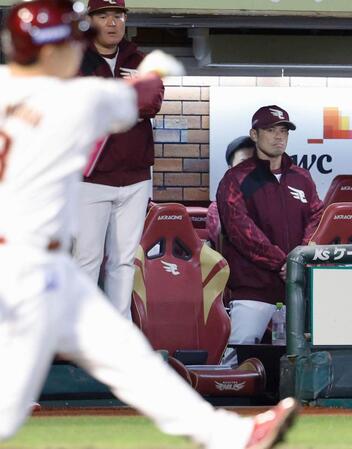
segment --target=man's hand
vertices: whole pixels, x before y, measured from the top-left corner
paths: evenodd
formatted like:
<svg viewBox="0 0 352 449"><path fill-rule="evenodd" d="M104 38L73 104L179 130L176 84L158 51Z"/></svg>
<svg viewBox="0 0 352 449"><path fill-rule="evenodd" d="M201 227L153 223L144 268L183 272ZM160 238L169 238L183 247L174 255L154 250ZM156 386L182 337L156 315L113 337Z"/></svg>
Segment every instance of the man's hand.
<svg viewBox="0 0 352 449"><path fill-rule="evenodd" d="M162 78L169 76L180 76L185 75L185 70L183 64L177 60L174 56L168 54L160 50L155 50L147 55L140 64L137 69L133 69L122 67L120 68L120 72L121 76L125 79L133 79L142 76L150 74L154 74Z"/></svg>
<svg viewBox="0 0 352 449"><path fill-rule="evenodd" d="M120 75L125 79L132 79L138 76L138 70L136 69L132 69L121 67L120 70Z"/></svg>
<svg viewBox="0 0 352 449"><path fill-rule="evenodd" d="M280 278L285 282L286 281L287 271L287 263L285 263L281 268L279 274Z"/></svg>
<svg viewBox="0 0 352 449"><path fill-rule="evenodd" d="M185 75L185 70L183 64L179 61L173 56L166 53L160 50L154 50L145 57L141 63L138 68L138 73L142 75L149 73L154 73L163 78L169 76L181 76Z"/></svg>

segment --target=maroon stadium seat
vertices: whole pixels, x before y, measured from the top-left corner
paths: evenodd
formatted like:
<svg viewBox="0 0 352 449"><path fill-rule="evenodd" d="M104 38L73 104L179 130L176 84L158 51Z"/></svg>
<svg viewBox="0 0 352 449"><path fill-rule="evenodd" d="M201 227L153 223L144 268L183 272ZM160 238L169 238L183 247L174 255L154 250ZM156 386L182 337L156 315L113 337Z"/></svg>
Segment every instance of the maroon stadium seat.
<svg viewBox="0 0 352 449"><path fill-rule="evenodd" d="M207 227L207 218L208 208L199 206L186 206L186 209L191 219L192 224L197 233L201 240L205 241L209 241L209 233ZM152 201L150 201L148 205L148 210L155 205L159 204Z"/></svg>
<svg viewBox="0 0 352 449"><path fill-rule="evenodd" d="M187 206L186 209L191 219L192 224L198 235L203 241L209 241L209 233L207 227L207 216L208 208L204 207L191 206Z"/></svg>
<svg viewBox="0 0 352 449"><path fill-rule="evenodd" d="M352 175L337 175L333 180L326 194L324 200L324 204L326 208L330 204L334 203L347 202L352 202Z"/></svg>
<svg viewBox="0 0 352 449"><path fill-rule="evenodd" d="M327 206L324 212L317 229L311 238L310 244L316 244L320 245L331 244L348 244L352 243L352 202L341 202L339 203L333 203Z"/></svg>
<svg viewBox="0 0 352 449"><path fill-rule="evenodd" d="M263 391L265 384L265 372L260 360L250 359L237 368L219 365L230 334L230 321L222 302L222 296L229 274L229 268L225 259L218 253L213 250L200 239L192 225L190 217L185 207L181 203L156 204L150 209L146 219L143 235L136 259L136 271L133 295L132 310L133 320L144 333L156 350L168 350L170 364L195 388L202 394L221 396L251 396Z"/></svg>

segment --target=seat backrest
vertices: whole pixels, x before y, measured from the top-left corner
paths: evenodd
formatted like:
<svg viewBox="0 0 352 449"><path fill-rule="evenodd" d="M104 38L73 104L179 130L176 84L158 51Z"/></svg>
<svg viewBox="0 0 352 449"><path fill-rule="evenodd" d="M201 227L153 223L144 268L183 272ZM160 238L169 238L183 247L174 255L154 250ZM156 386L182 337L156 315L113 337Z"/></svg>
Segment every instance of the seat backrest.
<svg viewBox="0 0 352 449"><path fill-rule="evenodd" d="M186 206L186 209L191 219L191 222L193 226L201 240L205 241L209 241L209 232L207 226L207 218L208 208L199 206ZM158 203L150 201L148 205L148 211L152 207Z"/></svg>
<svg viewBox="0 0 352 449"><path fill-rule="evenodd" d="M148 212L141 241L135 261L136 269L133 294L132 311L133 319L147 337L155 349L167 349L172 356L178 350L208 350L207 363L218 363L226 346L230 332L230 321L222 302L222 295L229 276L229 268L226 259L203 243L195 231L185 206L174 203L154 205Z"/></svg>
<svg viewBox="0 0 352 449"><path fill-rule="evenodd" d="M330 186L326 194L324 199L324 203L325 207L332 203L348 202L352 202L352 175L337 175L332 181Z"/></svg>
<svg viewBox="0 0 352 449"><path fill-rule="evenodd" d="M186 209L191 219L192 224L198 235L201 239L205 241L209 240L209 233L207 227L207 216L208 210L206 207L190 206L186 206Z"/></svg>
<svg viewBox="0 0 352 449"><path fill-rule="evenodd" d="M331 203L325 210L318 226L310 241L310 244L347 244L352 243L352 202L343 202L339 203Z"/></svg>

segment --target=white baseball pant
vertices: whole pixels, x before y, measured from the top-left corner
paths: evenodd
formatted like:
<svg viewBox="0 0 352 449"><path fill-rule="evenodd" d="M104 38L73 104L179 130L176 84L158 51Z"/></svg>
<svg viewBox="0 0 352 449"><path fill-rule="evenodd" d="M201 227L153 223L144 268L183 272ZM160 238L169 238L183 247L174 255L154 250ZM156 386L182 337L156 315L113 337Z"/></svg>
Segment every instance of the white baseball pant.
<svg viewBox="0 0 352 449"><path fill-rule="evenodd" d="M105 265L104 288L106 294L112 303L124 317L131 319L131 297L134 275L134 259L142 234L150 191L151 180L147 180L126 187L116 187L84 182L80 183L80 194L79 227L77 236L75 240L73 253L80 267L97 283L105 249L106 261Z"/></svg>
<svg viewBox="0 0 352 449"><path fill-rule="evenodd" d="M97 287L76 265L72 259L64 253L46 252L30 247L10 245L0 245L0 268L1 272L0 293L0 358L1 362L0 403L0 440L10 437L25 419L32 399L39 395L53 356L57 351L84 368L95 378L109 386L120 399L150 417L160 429L169 434L186 436L210 449L243 449L253 427L253 420L222 410L216 410L202 398L152 350L146 340L132 322L123 318L105 298Z"/></svg>
<svg viewBox="0 0 352 449"><path fill-rule="evenodd" d="M229 342L231 344L251 344L260 343L261 340L276 308L276 306L271 304L254 300L234 300L230 302L231 332Z"/></svg>

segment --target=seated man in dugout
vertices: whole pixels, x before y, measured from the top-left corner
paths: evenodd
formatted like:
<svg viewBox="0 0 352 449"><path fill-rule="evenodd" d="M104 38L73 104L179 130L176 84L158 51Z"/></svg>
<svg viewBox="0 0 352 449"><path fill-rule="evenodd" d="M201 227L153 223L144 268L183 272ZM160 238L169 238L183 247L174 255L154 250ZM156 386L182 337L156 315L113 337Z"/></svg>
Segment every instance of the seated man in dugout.
<svg viewBox="0 0 352 449"><path fill-rule="evenodd" d="M228 286L231 291L231 329L230 344L253 344L261 341L275 308L277 302L285 302L286 259L289 252L299 245L306 245L319 223L323 208L323 204L319 197L309 171L295 165L286 153L286 149L290 130L294 131L296 127L290 120L288 113L277 105L263 106L253 114L250 136L255 143L256 149L253 157L227 171L219 185L216 198L224 237L222 251L230 266L230 276Z"/></svg>
<svg viewBox="0 0 352 449"><path fill-rule="evenodd" d="M228 144L225 156L227 165L229 169L239 164L248 158L252 157L255 149L255 144L249 136L241 136L236 138ZM213 201L209 206L207 216L207 220L206 224L211 242L212 247L219 251L220 247L219 241L221 232L221 228L219 215L216 201Z"/></svg>

